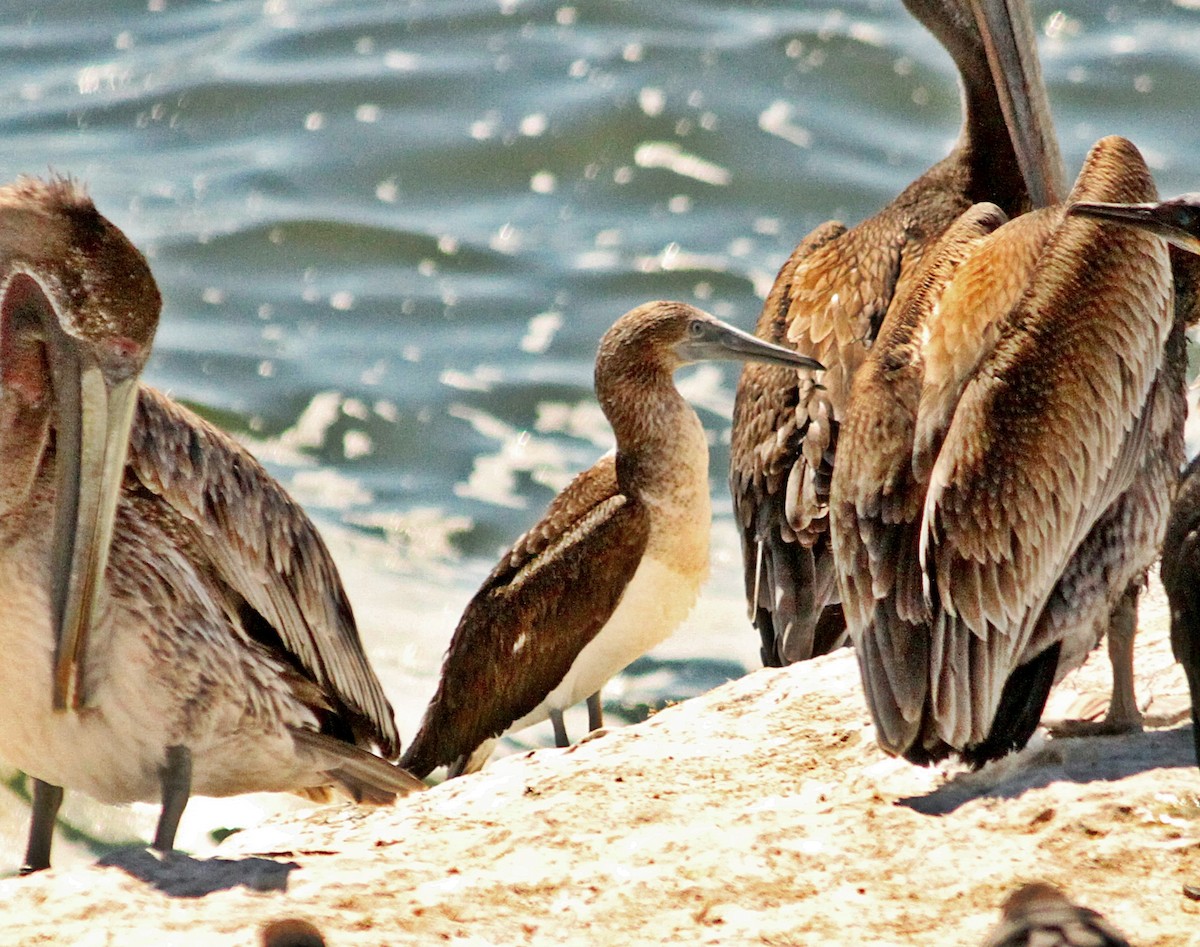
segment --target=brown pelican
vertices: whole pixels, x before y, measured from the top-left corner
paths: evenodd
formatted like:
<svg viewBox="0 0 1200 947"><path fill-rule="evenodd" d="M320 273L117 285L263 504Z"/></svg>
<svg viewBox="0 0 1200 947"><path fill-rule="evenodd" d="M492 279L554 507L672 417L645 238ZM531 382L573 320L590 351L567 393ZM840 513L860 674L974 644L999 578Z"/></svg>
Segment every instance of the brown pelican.
<svg viewBox="0 0 1200 947"><path fill-rule="evenodd" d="M6 657L0 687L0 757L34 777L33 815L24 871L48 867L55 815L65 786L110 803L163 799L154 847L168 851L190 792L217 796L262 790L318 792L337 783L359 797L381 802L421 784L367 749L395 758L400 749L391 709L362 649L336 570L313 525L270 476L236 443L138 380L159 318L160 296L144 258L72 182L25 180L0 189L0 598L0 645Z"/></svg>
<svg viewBox="0 0 1200 947"><path fill-rule="evenodd" d="M616 450L577 477L551 504L541 521L515 542L468 605L450 642L438 688L401 765L421 777L446 764L456 773L482 765L493 739L554 716L558 744L566 745L561 711L587 697L598 708L598 691L609 678L668 636L691 610L707 572L711 514L707 440L697 416L675 389L671 375L682 365L699 359L759 359L797 368L821 369L817 361L745 334L684 303L658 301L645 304L622 316L601 339L595 366L595 392L616 437Z"/></svg>
<svg viewBox="0 0 1200 947"><path fill-rule="evenodd" d="M833 461L855 371L865 357L892 301L907 288L923 255L957 217L975 202L992 201L1010 216L1058 200L1062 189L1061 163L1042 83L1027 0L905 0L906 7L934 34L954 59L962 80L964 117L961 136L950 154L927 171L878 214L848 230L838 222L826 222L806 237L783 265L763 307L755 334L819 359L829 368L820 387L788 370L762 365L746 366L738 386L734 411L730 481L737 523L741 527L746 587L752 620L761 633L764 664L783 665L837 648L846 635L839 611L825 608L837 600L828 533L828 496Z"/></svg>
<svg viewBox="0 0 1200 947"><path fill-rule="evenodd" d="M1161 577L1169 599L1171 614L1171 640L1174 656L1185 670L1191 695L1193 727L1197 761L1200 766L1200 457L1194 459L1182 476L1180 488L1169 521L1162 554Z"/></svg>
<svg viewBox="0 0 1200 947"><path fill-rule="evenodd" d="M1007 222L995 205L977 205L958 220L919 271L910 291L892 307L854 386L842 434L843 458L834 472L831 493L833 547L846 614L880 743L888 751L922 763L954 753L977 765L1024 745L1034 731L1053 681L1083 661L1109 626L1128 650L1125 661L1115 660L1113 728L1139 723L1132 692L1131 650L1136 597L1161 540L1174 477L1182 457L1183 333L1177 322L1170 263L1165 243L1141 231L1108 227L1051 207ZM1074 200L1140 201L1154 196L1154 184L1136 147L1115 136L1094 145L1071 194Z"/></svg>
<svg viewBox="0 0 1200 947"><path fill-rule="evenodd" d="M1169 599L1171 614L1171 640L1173 653L1185 670L1192 699L1192 716L1197 760L1200 765L1200 457L1193 460L1181 476L1179 490L1171 511L1162 548L1161 578ZM1200 194L1186 194L1170 200L1127 205L1096 203L1076 203L1068 209L1070 213L1093 217L1145 230L1167 239L1172 245L1172 263L1175 276L1177 321L1192 325L1200 321L1200 239Z"/></svg>
<svg viewBox="0 0 1200 947"><path fill-rule="evenodd" d="M1098 912L1072 903L1059 889L1043 881L1024 885L1007 898L1001 910L1001 921L988 935L983 947L1130 947L1128 940Z"/></svg>

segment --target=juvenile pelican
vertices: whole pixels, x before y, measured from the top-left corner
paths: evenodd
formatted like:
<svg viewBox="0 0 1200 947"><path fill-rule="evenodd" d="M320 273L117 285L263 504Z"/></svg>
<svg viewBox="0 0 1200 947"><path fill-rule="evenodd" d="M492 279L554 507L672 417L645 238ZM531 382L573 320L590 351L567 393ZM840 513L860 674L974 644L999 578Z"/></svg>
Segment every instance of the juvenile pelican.
<svg viewBox="0 0 1200 947"><path fill-rule="evenodd" d="M400 753L392 711L364 654L333 562L308 518L245 450L186 410L138 382L159 317L160 295L144 258L72 182L25 180L0 189L0 599L0 648L6 657L0 684L0 756L34 778L33 816L24 871L48 867L55 815L66 786L112 804L161 798L163 806L153 845L168 850L190 792L219 796L261 790L315 791L339 783L356 796L380 802L421 784L366 749L373 746L392 759Z"/></svg>
<svg viewBox="0 0 1200 947"><path fill-rule="evenodd" d="M1173 654L1185 670L1191 695L1193 724L1197 760L1200 765L1200 457L1192 461L1179 479L1179 489L1171 511L1162 548L1161 578L1169 600L1171 613L1171 639ZM1186 194L1160 203L1131 204L1077 203L1070 207L1069 212L1142 229L1162 237L1172 244L1172 261L1176 284L1177 320L1190 325L1200 322L1200 240L1200 194Z"/></svg>
<svg viewBox="0 0 1200 947"><path fill-rule="evenodd" d="M608 679L669 635L691 610L707 572L711 514L707 440L698 418L674 387L672 375L679 366L701 359L758 359L796 368L821 369L819 362L745 334L684 303L659 301L645 304L622 316L601 339L595 366L595 392L616 437L616 450L582 473L553 501L541 521L515 542L465 609L445 657L440 683L401 765L421 777L444 764L457 773L483 764L492 739L554 717L558 744L566 745L561 711L587 697L595 726L599 690Z"/></svg>
<svg viewBox="0 0 1200 947"><path fill-rule="evenodd" d="M1096 911L1074 904L1058 888L1043 882L1024 885L1007 898L1002 908L1001 921L989 934L984 947L1131 947L1124 935Z"/></svg>
<svg viewBox="0 0 1200 947"><path fill-rule="evenodd" d="M1182 456L1183 352L1166 245L1150 235L1066 216L1058 206L1007 222L996 207L980 204L958 220L921 270L910 293L893 307L855 384L842 440L847 452L832 477L832 533L840 587L879 741L886 750L920 763L954 753L977 765L1024 745L1037 726L1051 683L1084 660L1111 624L1129 654L1115 665L1113 727L1137 723L1130 662L1136 594L1161 542L1175 472ZM1125 139L1107 137L1094 146L1072 192L1073 199L1145 200L1155 189L1139 152Z"/></svg>
<svg viewBox="0 0 1200 947"><path fill-rule="evenodd" d="M1057 201L1062 191L1061 163L1042 83L1027 0L905 0L905 5L945 47L958 67L963 89L963 127L956 147L879 213L849 230L837 222L826 222L806 237L783 265L763 307L755 334L821 360L828 368L820 388L807 378L774 366L752 365L743 369L734 409L730 480L736 519L742 531L745 584L752 620L761 633L764 664L782 665L831 651L846 638L840 611L826 608L837 599L828 532L828 499L834 459L854 372L863 361L889 308L910 282L924 254L958 216L974 203L991 200L1010 216Z"/></svg>
<svg viewBox="0 0 1200 947"><path fill-rule="evenodd" d="M1171 614L1171 640L1174 656L1185 670L1191 696L1194 739L1197 761L1200 766L1200 457L1194 459L1182 476L1180 488L1172 510L1162 554L1161 577L1169 599Z"/></svg>

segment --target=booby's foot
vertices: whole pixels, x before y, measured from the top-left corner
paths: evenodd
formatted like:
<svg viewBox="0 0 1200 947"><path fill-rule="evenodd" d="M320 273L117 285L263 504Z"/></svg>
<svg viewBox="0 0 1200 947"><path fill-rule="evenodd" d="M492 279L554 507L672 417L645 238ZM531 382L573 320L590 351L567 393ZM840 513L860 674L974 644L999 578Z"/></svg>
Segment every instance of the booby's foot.
<svg viewBox="0 0 1200 947"><path fill-rule="evenodd" d="M605 736L610 732L608 728L602 727L598 727L590 732L576 743L575 746L579 746Z"/></svg>

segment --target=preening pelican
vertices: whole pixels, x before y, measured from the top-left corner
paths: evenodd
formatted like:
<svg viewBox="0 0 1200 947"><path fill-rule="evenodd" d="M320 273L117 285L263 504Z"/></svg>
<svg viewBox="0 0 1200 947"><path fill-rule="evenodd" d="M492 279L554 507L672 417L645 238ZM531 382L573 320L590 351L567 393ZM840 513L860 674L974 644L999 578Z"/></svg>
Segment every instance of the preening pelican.
<svg viewBox="0 0 1200 947"><path fill-rule="evenodd" d="M358 797L382 802L422 784L369 750L396 758L400 743L389 704L363 652L335 567L311 522L244 449L185 409L138 381L159 319L160 295L144 258L73 182L25 180L0 189L0 598L0 647L6 656L0 684L0 757L34 777L34 805L25 871L48 867L55 816L66 786L110 803L163 800L154 847L169 850L189 793L221 795L264 790L316 792L338 783Z"/></svg>

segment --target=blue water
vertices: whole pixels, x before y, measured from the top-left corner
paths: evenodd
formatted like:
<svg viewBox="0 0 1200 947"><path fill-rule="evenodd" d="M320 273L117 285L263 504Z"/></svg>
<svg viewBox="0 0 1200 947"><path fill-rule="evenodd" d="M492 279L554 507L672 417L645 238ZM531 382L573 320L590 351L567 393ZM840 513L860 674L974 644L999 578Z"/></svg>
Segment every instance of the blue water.
<svg viewBox="0 0 1200 947"><path fill-rule="evenodd" d="M831 216L854 222L873 212L948 150L958 127L958 95L950 59L895 0L785 3L467 0L380 2L321 0L132 0L99 4L44 1L0 10L0 179L52 170L85 180L98 206L148 253L166 303L147 379L243 438L305 505L330 540L405 737L413 732L459 612L502 548L534 520L555 491L612 443L591 395L591 362L599 335L622 312L649 298L682 297L749 328L777 267L804 232ZM1164 194L1200 189L1200 128L1193 103L1200 84L1200 0L1035 3L1044 71L1070 173L1096 137L1120 132L1143 148ZM679 374L712 436L715 510L713 578L694 616L669 643L608 689L615 710L635 714L757 666L757 637L744 617L737 546L723 489L734 369L706 366ZM85 832L111 838L146 837L153 810L115 811L72 799L66 813ZM196 848L210 826L243 824L257 813L226 803L190 808L183 838ZM24 827L20 805L0 802L0 869L16 863Z"/></svg>

